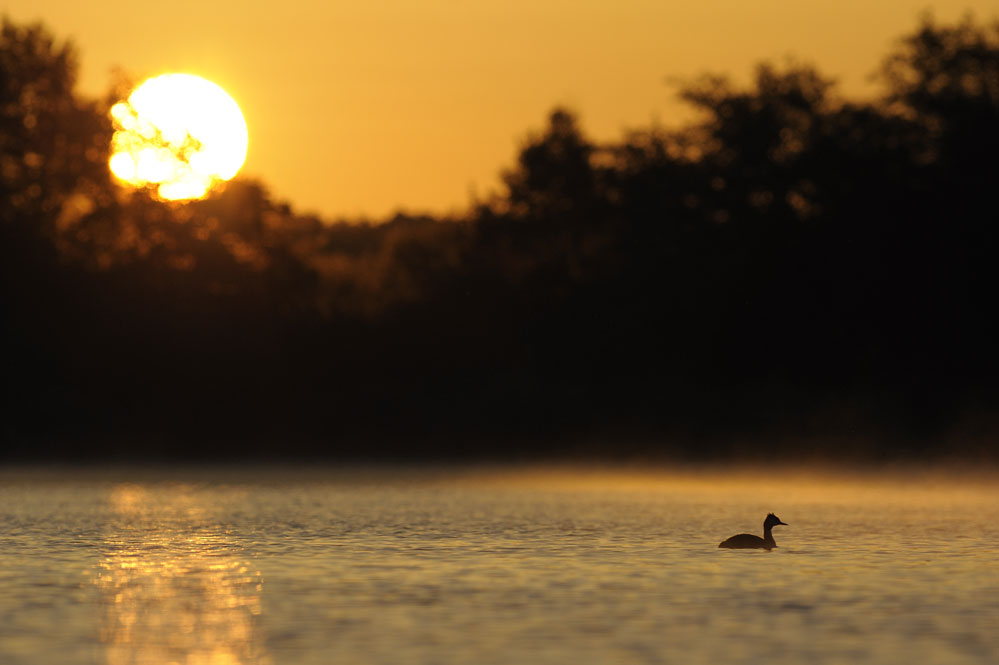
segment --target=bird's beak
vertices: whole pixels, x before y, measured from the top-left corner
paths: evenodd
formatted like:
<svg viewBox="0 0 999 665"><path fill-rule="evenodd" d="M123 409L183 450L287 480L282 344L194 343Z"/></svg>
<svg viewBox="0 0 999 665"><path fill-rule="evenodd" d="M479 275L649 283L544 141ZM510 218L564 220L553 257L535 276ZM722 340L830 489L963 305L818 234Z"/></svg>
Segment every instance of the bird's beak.
<svg viewBox="0 0 999 665"><path fill-rule="evenodd" d="M788 525L788 524L781 521L778 521L778 525Z"/></svg>

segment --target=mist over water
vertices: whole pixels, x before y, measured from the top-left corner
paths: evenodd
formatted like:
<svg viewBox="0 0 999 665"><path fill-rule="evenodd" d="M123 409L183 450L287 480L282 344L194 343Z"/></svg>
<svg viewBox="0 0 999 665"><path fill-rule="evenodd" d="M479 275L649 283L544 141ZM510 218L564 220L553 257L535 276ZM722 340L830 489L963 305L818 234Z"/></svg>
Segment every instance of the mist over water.
<svg viewBox="0 0 999 665"><path fill-rule="evenodd" d="M0 475L0 662L11 665L98 663L585 663L803 663L989 663L999 657L999 577L994 564L999 532L999 488L987 473L966 477L912 471L885 475L740 471L461 470L424 468L387 470L365 469L54 472L8 469ZM771 552L719 550L718 541L740 532L761 534L764 515L772 510L789 524L774 530L779 548Z"/></svg>

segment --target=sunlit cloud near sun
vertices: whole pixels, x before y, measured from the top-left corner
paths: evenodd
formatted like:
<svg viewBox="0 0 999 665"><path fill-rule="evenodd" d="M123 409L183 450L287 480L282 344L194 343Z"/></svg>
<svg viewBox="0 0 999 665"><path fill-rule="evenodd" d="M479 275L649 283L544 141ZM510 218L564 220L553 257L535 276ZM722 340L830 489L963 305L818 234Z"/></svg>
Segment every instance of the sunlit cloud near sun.
<svg viewBox="0 0 999 665"><path fill-rule="evenodd" d="M219 86L202 78L188 74L172 73L151 78L134 90L126 101L115 104L110 111L115 130L112 141L111 171L121 181L136 188L154 187L159 198L169 200L200 199L221 182L231 179L243 164L247 153L248 133L244 118L236 102Z"/></svg>

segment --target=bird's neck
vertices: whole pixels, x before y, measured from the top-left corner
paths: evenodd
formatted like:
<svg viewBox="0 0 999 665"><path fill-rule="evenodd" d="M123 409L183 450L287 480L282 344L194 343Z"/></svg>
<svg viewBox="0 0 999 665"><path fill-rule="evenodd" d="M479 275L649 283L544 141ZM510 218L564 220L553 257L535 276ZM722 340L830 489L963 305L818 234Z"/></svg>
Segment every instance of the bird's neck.
<svg viewBox="0 0 999 665"><path fill-rule="evenodd" d="M772 526L765 523L764 530L764 541L773 547L776 547L776 544L772 534Z"/></svg>

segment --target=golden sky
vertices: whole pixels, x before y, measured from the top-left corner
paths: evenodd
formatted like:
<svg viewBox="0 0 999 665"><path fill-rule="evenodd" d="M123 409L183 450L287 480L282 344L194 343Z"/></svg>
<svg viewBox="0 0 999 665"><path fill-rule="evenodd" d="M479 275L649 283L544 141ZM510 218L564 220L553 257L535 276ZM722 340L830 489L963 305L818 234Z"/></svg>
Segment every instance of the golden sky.
<svg viewBox="0 0 999 665"><path fill-rule="evenodd" d="M365 1L181 0L149 5L117 0L8 0L4 9L14 21L42 20L59 37L72 37L81 52L80 92L96 96L108 90L114 65L137 79L173 71L194 73L220 85L239 102L249 127L250 147L243 173L264 180L276 197L289 200L296 209L326 216L380 216L397 209L440 212L463 209L473 192L483 195L498 187L500 169L510 165L528 130L541 128L548 110L560 103L579 112L584 130L597 139L616 139L625 128L677 122L679 109L665 80L715 70L745 81L757 61L793 55L838 78L845 93L864 94L873 90L868 78L897 36L913 29L922 10L930 9L939 20L954 20L970 9L980 20L999 16L999 0L755 0L369 0Z"/></svg>

